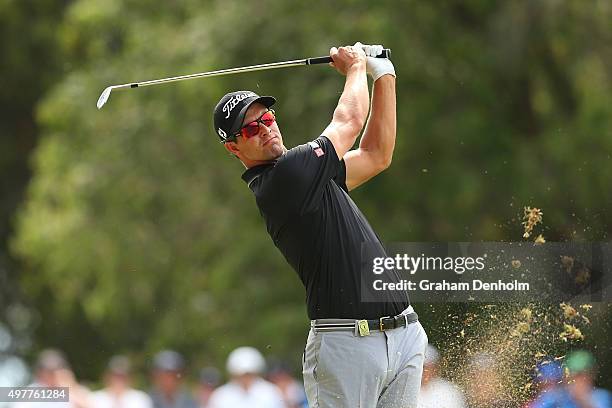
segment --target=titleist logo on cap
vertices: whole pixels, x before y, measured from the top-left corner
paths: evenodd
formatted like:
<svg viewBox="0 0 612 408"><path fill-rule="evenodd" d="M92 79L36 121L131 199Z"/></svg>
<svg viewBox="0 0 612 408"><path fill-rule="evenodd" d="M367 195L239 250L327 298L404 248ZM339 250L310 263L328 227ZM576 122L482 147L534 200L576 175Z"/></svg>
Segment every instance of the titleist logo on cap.
<svg viewBox="0 0 612 408"><path fill-rule="evenodd" d="M256 96L258 96L253 92L244 92L246 93L242 93L235 95L226 102L223 107L222 111L228 113L225 117L225 119L229 118L232 111L239 102L249 97Z"/></svg>

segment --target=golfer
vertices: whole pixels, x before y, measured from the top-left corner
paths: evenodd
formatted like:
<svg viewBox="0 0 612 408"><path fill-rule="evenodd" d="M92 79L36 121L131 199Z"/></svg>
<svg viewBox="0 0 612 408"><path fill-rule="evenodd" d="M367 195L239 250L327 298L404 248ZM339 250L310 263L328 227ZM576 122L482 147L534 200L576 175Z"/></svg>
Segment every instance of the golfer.
<svg viewBox="0 0 612 408"><path fill-rule="evenodd" d="M378 256L386 256L378 237L349 195L350 191L364 183L388 167L391 162L396 133L395 70L389 59L371 58L382 51L382 46L357 45L330 49L332 66L346 78L344 88L330 123L314 141L289 149L285 148L272 105L277 101L271 96L261 96L249 91L232 92L221 98L214 111L215 130L227 150L241 161L247 169L242 177L252 191L272 240L298 274L306 289L307 307L311 325L303 360L303 371L306 393L311 407L416 407L427 337L404 292L380 294L377 302L364 302L361 298L361 250L363 244L374 247ZM367 73L374 79L371 107L368 90ZM358 148L351 150L362 130L364 130Z"/></svg>

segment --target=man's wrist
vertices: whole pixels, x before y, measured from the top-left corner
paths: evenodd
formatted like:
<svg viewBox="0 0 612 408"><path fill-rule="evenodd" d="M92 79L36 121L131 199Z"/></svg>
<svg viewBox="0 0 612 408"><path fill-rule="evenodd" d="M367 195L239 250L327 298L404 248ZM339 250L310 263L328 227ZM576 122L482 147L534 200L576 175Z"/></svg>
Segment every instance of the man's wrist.
<svg viewBox="0 0 612 408"><path fill-rule="evenodd" d="M347 69L347 72L353 70L361 70L365 71L366 69L366 62L365 60L363 61L360 60L355 62Z"/></svg>
<svg viewBox="0 0 612 408"><path fill-rule="evenodd" d="M365 64L361 65L354 64L348 68L346 72L346 76L362 75L367 75L365 67Z"/></svg>

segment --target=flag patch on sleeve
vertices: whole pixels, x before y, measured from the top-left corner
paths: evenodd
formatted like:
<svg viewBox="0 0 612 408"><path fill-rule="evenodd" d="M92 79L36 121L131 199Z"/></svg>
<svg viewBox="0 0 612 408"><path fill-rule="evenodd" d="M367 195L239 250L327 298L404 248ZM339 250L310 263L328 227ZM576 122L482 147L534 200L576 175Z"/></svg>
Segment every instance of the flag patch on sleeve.
<svg viewBox="0 0 612 408"><path fill-rule="evenodd" d="M317 143L313 141L308 143L313 149L314 153L318 156L316 157L320 157L325 154L322 148Z"/></svg>

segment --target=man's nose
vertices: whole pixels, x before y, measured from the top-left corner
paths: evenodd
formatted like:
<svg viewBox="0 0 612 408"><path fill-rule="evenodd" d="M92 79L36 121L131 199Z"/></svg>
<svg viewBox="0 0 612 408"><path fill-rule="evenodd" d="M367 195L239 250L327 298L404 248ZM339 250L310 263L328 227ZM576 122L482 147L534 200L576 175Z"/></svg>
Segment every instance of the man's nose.
<svg viewBox="0 0 612 408"><path fill-rule="evenodd" d="M271 130L271 126L266 126L266 125L262 123L261 122L260 127L264 127L263 128L265 132L265 133L269 134Z"/></svg>

